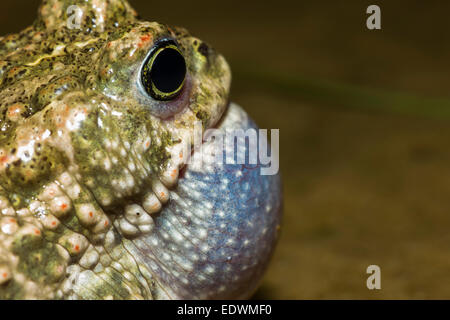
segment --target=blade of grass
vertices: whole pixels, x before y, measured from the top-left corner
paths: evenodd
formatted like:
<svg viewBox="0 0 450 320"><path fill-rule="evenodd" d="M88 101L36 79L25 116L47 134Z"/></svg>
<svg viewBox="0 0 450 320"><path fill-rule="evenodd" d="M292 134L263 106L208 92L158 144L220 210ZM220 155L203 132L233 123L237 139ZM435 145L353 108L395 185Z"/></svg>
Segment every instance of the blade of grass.
<svg viewBox="0 0 450 320"><path fill-rule="evenodd" d="M301 75L285 74L268 70L264 70L264 68L252 68L247 65L242 64L234 65L233 79L238 81L247 83L258 88L288 97L311 103L337 108L349 108L369 112L384 112L408 115L421 116L445 119L450 119L450 98L428 97L361 86L303 77Z"/></svg>

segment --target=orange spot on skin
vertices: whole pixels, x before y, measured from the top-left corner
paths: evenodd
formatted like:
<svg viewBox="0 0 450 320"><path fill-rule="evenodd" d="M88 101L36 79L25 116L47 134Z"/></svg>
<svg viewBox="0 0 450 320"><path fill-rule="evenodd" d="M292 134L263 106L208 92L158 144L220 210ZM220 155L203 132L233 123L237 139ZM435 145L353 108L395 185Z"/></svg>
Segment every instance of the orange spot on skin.
<svg viewBox="0 0 450 320"><path fill-rule="evenodd" d="M39 229L35 229L34 231L36 235L40 235L41 233Z"/></svg>
<svg viewBox="0 0 450 320"><path fill-rule="evenodd" d="M8 159L8 157L6 156L2 156L1 158L0 156L0 161L1 163L5 163Z"/></svg>
<svg viewBox="0 0 450 320"><path fill-rule="evenodd" d="M78 252L80 249L79 245L75 245L74 248L74 250Z"/></svg>
<svg viewBox="0 0 450 320"><path fill-rule="evenodd" d="M108 221L105 221L104 224L105 227L108 226L109 222L108 224Z"/></svg>
<svg viewBox="0 0 450 320"><path fill-rule="evenodd" d="M38 40L36 41L40 40L41 36L42 36L42 32L36 32L33 36L34 40Z"/></svg>
<svg viewBox="0 0 450 320"><path fill-rule="evenodd" d="M21 112L22 106L23 105L17 104L13 105L8 108L8 115L9 117L13 117Z"/></svg>
<svg viewBox="0 0 450 320"><path fill-rule="evenodd" d="M93 217L93 212L89 212L89 217L93 218L91 217Z"/></svg>
<svg viewBox="0 0 450 320"><path fill-rule="evenodd" d="M14 75L14 74L17 70L19 68L16 67L14 67L10 69L9 73L10 75Z"/></svg>
<svg viewBox="0 0 450 320"><path fill-rule="evenodd" d="M16 223L16 220L12 218L9 220L11 223Z"/></svg>
<svg viewBox="0 0 450 320"><path fill-rule="evenodd" d="M7 278L8 275L5 271L2 275L3 278Z"/></svg>
<svg viewBox="0 0 450 320"><path fill-rule="evenodd" d="M29 169L26 169L24 173L27 178L29 178L33 176L34 174L33 170Z"/></svg>
<svg viewBox="0 0 450 320"><path fill-rule="evenodd" d="M50 224L52 224L52 226L56 226L56 221L54 221Z"/></svg>
<svg viewBox="0 0 450 320"><path fill-rule="evenodd" d="M178 171L174 170L173 170L171 174L171 177L175 178L176 176L176 172Z"/></svg>
<svg viewBox="0 0 450 320"><path fill-rule="evenodd" d="M150 145L150 142L146 142L145 146L146 146L147 149Z"/></svg>
<svg viewBox="0 0 450 320"><path fill-rule="evenodd" d="M165 193L163 192L160 193L161 197L165 197Z"/></svg>
<svg viewBox="0 0 450 320"><path fill-rule="evenodd" d="M60 210L65 210L68 206L66 203L62 203L64 204L61 204L60 208L62 209Z"/></svg>
<svg viewBox="0 0 450 320"><path fill-rule="evenodd" d="M149 42L152 38L150 35L143 35L145 36L141 36L140 40L142 40L138 43L138 47L141 48L142 48L145 43Z"/></svg>
<svg viewBox="0 0 450 320"><path fill-rule="evenodd" d="M180 152L179 157L181 160L183 157L183 152Z"/></svg>

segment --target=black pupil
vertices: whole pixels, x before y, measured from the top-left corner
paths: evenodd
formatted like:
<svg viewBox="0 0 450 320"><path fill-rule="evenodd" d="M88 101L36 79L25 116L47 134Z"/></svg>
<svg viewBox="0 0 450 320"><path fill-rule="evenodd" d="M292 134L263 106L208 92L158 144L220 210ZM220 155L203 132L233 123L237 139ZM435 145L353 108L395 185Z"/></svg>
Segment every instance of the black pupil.
<svg viewBox="0 0 450 320"><path fill-rule="evenodd" d="M150 74L151 80L157 89L164 93L171 93L177 90L183 82L186 74L186 66L184 58L178 51L172 48L165 48L158 54L153 63Z"/></svg>

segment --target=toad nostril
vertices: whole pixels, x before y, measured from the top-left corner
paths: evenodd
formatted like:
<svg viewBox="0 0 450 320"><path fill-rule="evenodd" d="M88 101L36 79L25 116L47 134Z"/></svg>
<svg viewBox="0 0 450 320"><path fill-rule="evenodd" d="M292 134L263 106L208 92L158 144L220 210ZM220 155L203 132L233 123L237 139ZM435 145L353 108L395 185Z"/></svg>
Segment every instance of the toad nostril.
<svg viewBox="0 0 450 320"><path fill-rule="evenodd" d="M199 53L206 57L208 57L209 53L209 49L208 45L203 42L199 45L199 46L197 50L198 50Z"/></svg>

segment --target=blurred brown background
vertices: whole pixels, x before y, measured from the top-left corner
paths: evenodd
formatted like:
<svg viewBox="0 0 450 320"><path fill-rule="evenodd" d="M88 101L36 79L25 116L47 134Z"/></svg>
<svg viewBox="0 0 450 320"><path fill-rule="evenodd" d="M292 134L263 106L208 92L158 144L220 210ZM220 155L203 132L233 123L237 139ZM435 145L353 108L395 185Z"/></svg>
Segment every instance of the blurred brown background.
<svg viewBox="0 0 450 320"><path fill-rule="evenodd" d="M242 105L262 128L280 128L281 168L284 180L285 211L283 232L270 268L255 298L269 299L366 298L450 298L450 23L448 17L450 2L413 0L387 1L280 0L274 1L170 1L130 0L142 18L185 27L223 53L230 63L234 74L232 100ZM17 0L0 2L0 34L18 31L32 22L39 1ZM366 28L366 7L371 4L380 5L382 13L382 30L372 32ZM370 292L366 287L366 269L371 263L381 266L382 290Z"/></svg>

